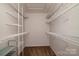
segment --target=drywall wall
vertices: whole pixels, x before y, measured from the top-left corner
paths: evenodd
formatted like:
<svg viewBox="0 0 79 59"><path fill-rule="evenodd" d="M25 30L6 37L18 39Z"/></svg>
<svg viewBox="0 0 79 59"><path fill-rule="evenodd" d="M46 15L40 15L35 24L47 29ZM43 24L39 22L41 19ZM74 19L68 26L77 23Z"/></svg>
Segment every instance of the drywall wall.
<svg viewBox="0 0 79 59"><path fill-rule="evenodd" d="M9 39L11 40L15 40L15 41L10 41L10 46L15 46L15 47L18 47L18 54L23 50L23 43L22 42L23 40L22 40L22 36L19 36L19 37L18 36L13 38L9 38L9 39L7 39L7 37L12 35L18 34L18 31L19 31L19 33L22 33L22 27L18 27L18 26L13 26L9 24L19 24L22 25L22 21L24 21L22 20L22 16L19 15L19 20L18 20L18 12L16 12L16 10L14 10L12 6L14 6L14 9L16 7L16 9L18 9L18 4L16 3L15 4L9 4L8 3L6 4L6 3L2 3L2 4L0 4L0 37L1 39L0 39L0 49L2 49L8 46L8 41L9 41ZM19 11L22 12L22 6L20 6L21 9ZM16 42L18 43L17 46L16 46L16 44L15 44ZM17 39L18 39L18 42L17 42ZM4 40L4 41L1 40ZM4 41L6 41L4 42ZM18 43L19 42L19 43Z"/></svg>
<svg viewBox="0 0 79 59"><path fill-rule="evenodd" d="M65 39L63 38L55 36L57 37L53 36L51 36L50 40L50 44L51 48L55 51L56 55L79 55L79 53L78 49L79 49L77 45L72 44L70 44L74 42L67 42L62 40L62 39L66 40L67 39L69 39L79 42L78 38L75 36L79 36L79 14L78 9L79 11L79 5L77 5L77 6L68 11L54 20L53 17L51 19L55 21L52 21L50 25L52 26L50 26L51 28L50 27L51 30L49 31L60 34L61 35L67 35L67 37ZM58 11L58 13L57 11L55 16L54 14L54 17L58 14L62 12L60 11L64 12L62 11L66 9L64 5L61 10L61 7ZM70 7L70 5L73 5L73 4L69 4L69 5L68 7ZM65 4L67 6L68 4ZM77 38L72 38L75 37Z"/></svg>
<svg viewBox="0 0 79 59"><path fill-rule="evenodd" d="M13 26L15 27L13 27L6 24L12 24L17 23L17 20L16 20L9 15L8 14L7 12L11 12L12 13L17 17L17 15L14 11L14 10L11 9L8 4L1 3L3 4L0 4L0 39L1 37L0 42L1 44L0 45L0 49L2 47L6 47L8 45L6 44L7 42L6 43L2 41L1 40L9 40L5 38L7 38L7 36L14 34L18 33L17 32L17 27ZM11 38L10 37L10 39L11 39ZM13 37L13 39L14 39L14 38Z"/></svg>
<svg viewBox="0 0 79 59"><path fill-rule="evenodd" d="M48 25L46 23L46 17L45 19L46 15L47 14L39 13L29 13L27 14L26 12L26 14L28 17L29 18L23 21L25 21L24 25L25 23L25 31L29 32L28 37L26 35L26 42L25 40L26 46L48 46L49 45L49 41L45 32L49 31Z"/></svg>

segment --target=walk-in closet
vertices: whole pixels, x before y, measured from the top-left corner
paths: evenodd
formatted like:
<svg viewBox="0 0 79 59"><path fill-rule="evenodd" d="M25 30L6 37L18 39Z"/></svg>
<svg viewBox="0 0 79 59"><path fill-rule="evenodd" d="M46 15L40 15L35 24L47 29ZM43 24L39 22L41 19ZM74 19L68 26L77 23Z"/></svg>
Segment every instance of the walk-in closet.
<svg viewBox="0 0 79 59"><path fill-rule="evenodd" d="M0 3L0 56L79 56L79 4L77 3Z"/></svg>

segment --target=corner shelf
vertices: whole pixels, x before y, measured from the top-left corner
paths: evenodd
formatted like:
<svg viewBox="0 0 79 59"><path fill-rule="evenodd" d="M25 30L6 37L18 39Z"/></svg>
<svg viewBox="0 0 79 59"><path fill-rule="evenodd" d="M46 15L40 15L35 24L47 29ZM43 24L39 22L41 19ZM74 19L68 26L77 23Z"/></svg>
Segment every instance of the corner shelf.
<svg viewBox="0 0 79 59"><path fill-rule="evenodd" d="M7 48L2 48L4 49L0 50L0 56L4 56L8 54L8 53L14 49L16 48L14 47L5 47Z"/></svg>

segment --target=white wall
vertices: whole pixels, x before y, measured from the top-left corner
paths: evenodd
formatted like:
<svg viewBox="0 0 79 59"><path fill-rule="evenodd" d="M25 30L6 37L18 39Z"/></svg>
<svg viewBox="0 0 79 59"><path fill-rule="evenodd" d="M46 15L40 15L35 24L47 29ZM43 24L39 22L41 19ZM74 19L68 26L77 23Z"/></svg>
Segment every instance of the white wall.
<svg viewBox="0 0 79 59"><path fill-rule="evenodd" d="M63 34L69 36L79 36L79 5L75 7L64 14L59 17L54 20L56 21L52 21L51 26L51 30L49 31L56 33L61 34L59 35ZM50 44L51 48L55 51L56 55L79 55L79 51L77 50L79 50L78 46L77 46L73 44L72 45L70 41L69 43L62 40L64 38L57 37L53 37L52 35L52 38L50 40ZM57 14L61 13L61 11L64 12L62 11L66 9L64 5L63 7L56 12L56 15L54 15L54 18ZM78 38L74 38L74 39L71 37L66 37L72 40L79 41L79 39ZM73 48L74 52L72 50L72 53L70 52ZM70 49L70 51L69 51L65 49ZM53 20L53 16L51 19ZM69 7L71 5L70 3ZM66 6L68 5L67 3ZM66 40L65 38L64 40Z"/></svg>
<svg viewBox="0 0 79 59"><path fill-rule="evenodd" d="M10 26L6 24L17 24L17 20L12 17L11 16L7 14L7 12L12 14L13 15L17 17L17 15L15 11L7 4L2 3L1 5L0 3L0 50L1 49L5 47L7 47L8 43L6 42L1 41L2 40L9 40L5 38L8 38L6 37L12 35L13 34L17 34L18 30L17 32L18 28L14 26ZM16 39L14 38L12 38L12 39ZM10 39L11 39L11 38L10 38Z"/></svg>
<svg viewBox="0 0 79 59"><path fill-rule="evenodd" d="M26 15L28 15L29 18L25 20L25 31L29 32L28 38L26 35L26 42L25 40L26 46L48 46L49 45L49 41L46 34L44 33L48 31L49 31L48 25L46 23L46 17L45 19L46 15L47 14L39 13L31 13L27 14L27 12Z"/></svg>
<svg viewBox="0 0 79 59"><path fill-rule="evenodd" d="M12 35L18 34L18 26L11 26L11 25L7 25L7 24L18 24L19 23L20 25L22 25L22 16L19 16L20 17L18 22L18 12L15 11L15 10L10 6L13 5L14 6L14 8L16 7L16 9L18 9L18 4L16 3L14 4L14 3L13 4L6 4L6 3L2 3L2 4L0 4L0 49L2 49L8 46L8 40L7 37ZM13 38L13 37L8 39L16 40L17 43L18 43L17 46L18 47L18 53L20 53L24 47L22 47L23 45L22 41L23 41L22 36L19 36L19 39L18 42L17 42L18 36ZM12 45L16 47L16 45L14 44L16 42L12 41L10 42L10 45ZM19 27L19 33L22 33L22 27ZM22 12L22 6L20 6L21 9L20 9L20 12ZM1 41L1 40L4 40L4 41ZM14 17L11 17L14 16ZM11 16L11 15L13 15ZM16 17L14 18L14 17ZM9 14L8 14L9 13ZM16 18L16 19L15 18ZM5 41L6 40L6 41ZM5 41L5 42L4 41ZM19 43L18 43L19 42Z"/></svg>

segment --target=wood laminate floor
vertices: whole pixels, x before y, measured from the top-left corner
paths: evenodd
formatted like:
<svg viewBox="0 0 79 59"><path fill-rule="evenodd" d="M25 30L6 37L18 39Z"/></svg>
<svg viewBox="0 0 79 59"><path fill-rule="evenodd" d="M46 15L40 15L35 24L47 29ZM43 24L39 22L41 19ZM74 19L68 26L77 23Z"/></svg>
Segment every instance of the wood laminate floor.
<svg viewBox="0 0 79 59"><path fill-rule="evenodd" d="M22 55L22 51L20 55L23 56L21 55L26 56L55 56L55 54L51 48L47 46L43 47L28 47L24 48L23 54Z"/></svg>

